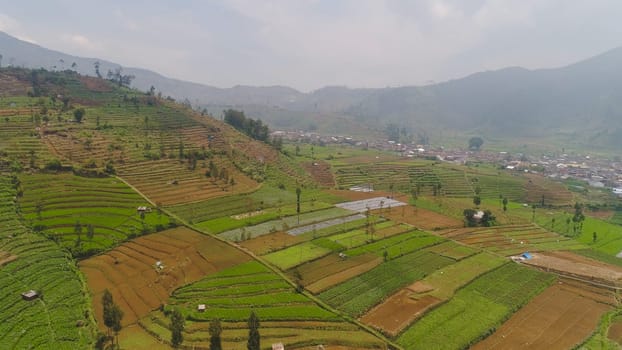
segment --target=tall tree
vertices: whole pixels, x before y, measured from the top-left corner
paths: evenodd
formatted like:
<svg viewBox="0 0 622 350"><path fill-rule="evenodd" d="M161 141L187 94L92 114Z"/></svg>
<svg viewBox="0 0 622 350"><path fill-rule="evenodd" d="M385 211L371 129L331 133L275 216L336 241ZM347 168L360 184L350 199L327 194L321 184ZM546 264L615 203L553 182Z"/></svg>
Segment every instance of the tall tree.
<svg viewBox="0 0 622 350"><path fill-rule="evenodd" d="M120 309L118 305L113 303L111 310L112 330L114 331L117 345L117 348L119 344L118 337L119 332L122 328L121 321L124 315L123 311ZM114 340L113 343L114 345Z"/></svg>
<svg viewBox="0 0 622 350"><path fill-rule="evenodd" d="M102 298L103 314L104 324L108 329L108 336L110 336L110 331L113 325L112 314L111 310L114 304L112 295L108 289L105 289L103 293Z"/></svg>
<svg viewBox="0 0 622 350"><path fill-rule="evenodd" d="M85 109L83 108L79 108L75 110L74 111L73 116L74 114L74 119L77 123L81 123L82 120L85 114Z"/></svg>
<svg viewBox="0 0 622 350"><path fill-rule="evenodd" d="M170 325L171 333L171 343L174 348L178 348L183 341L183 331L185 327L185 320L182 314L178 310L174 310L171 314L171 321Z"/></svg>
<svg viewBox="0 0 622 350"><path fill-rule="evenodd" d="M479 151L484 142L482 138L480 137L473 137L469 139L469 149Z"/></svg>
<svg viewBox="0 0 622 350"><path fill-rule="evenodd" d="M100 70L100 63L99 61L95 61L93 64L95 69L96 76L99 78L103 78L102 77Z"/></svg>
<svg viewBox="0 0 622 350"><path fill-rule="evenodd" d="M221 338L222 328L220 320L217 318L210 322L209 328L210 340L210 345L209 349L212 350L222 350Z"/></svg>
<svg viewBox="0 0 622 350"><path fill-rule="evenodd" d="M296 191L297 205L296 209L298 218L298 225L300 222L300 206L301 188L297 186Z"/></svg>
<svg viewBox="0 0 622 350"><path fill-rule="evenodd" d="M260 350L260 337L259 328L260 324L259 319L255 313L252 310L248 320L249 336L247 344L247 350Z"/></svg>

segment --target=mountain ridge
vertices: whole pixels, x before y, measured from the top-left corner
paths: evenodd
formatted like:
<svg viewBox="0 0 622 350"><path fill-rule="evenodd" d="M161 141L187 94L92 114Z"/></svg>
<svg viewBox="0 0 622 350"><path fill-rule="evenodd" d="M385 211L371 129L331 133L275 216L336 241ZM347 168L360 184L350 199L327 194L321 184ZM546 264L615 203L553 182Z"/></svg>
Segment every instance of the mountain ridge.
<svg viewBox="0 0 622 350"><path fill-rule="evenodd" d="M125 74L135 75L133 87L146 91L152 86L165 95L186 100L196 107L205 108L213 114L220 113L221 109L232 107L245 110L250 115L258 116L276 128L307 129L319 119L337 120L342 129L324 128L319 131L348 132L356 125L381 130L389 123L396 123L416 133L425 133L440 129L456 130L462 133L490 135L542 137L560 133L571 135L580 134L577 139L585 143L611 147L622 146L618 136L622 134L622 126L615 122L622 119L622 79L622 46L596 56L557 68L528 69L520 67L511 67L474 73L461 78L429 85L376 88L352 88L341 86L327 86L305 93L289 87L279 85L262 87L243 85L224 88L170 78L146 69L123 67ZM67 67L72 62L77 62L77 72L94 76L93 62L99 61L102 74L120 66L109 61L72 56L21 41L1 32L0 37L0 54L5 52L5 62L12 57L12 64L25 65L31 68L56 67L62 57Z"/></svg>

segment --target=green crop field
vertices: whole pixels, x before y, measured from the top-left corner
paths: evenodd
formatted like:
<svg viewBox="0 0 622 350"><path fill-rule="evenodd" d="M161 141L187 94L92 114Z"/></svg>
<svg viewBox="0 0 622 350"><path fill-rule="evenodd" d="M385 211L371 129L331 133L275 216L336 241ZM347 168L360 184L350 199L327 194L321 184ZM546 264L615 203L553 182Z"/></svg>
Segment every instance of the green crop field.
<svg viewBox="0 0 622 350"><path fill-rule="evenodd" d="M0 343L2 348L13 349L90 349L94 338L94 327L89 308L89 302L86 297L85 285L72 259L54 243L37 234L33 234L16 219L14 197L16 193L8 175L4 174L0 178L0 245L0 256L12 256L17 259L4 263L0 263ZM32 289L41 293L43 297L30 301L24 301L20 294Z"/></svg>
<svg viewBox="0 0 622 350"><path fill-rule="evenodd" d="M432 159L406 158L398 152L343 144L307 144L303 142L253 139L223 121L153 92L147 93L78 73L2 67L0 75L0 249L0 349L93 349L102 311L93 293L114 286L126 314L121 333L121 348L166 348L170 343L170 311L180 310L186 320L183 348L209 349L209 323L218 317L222 322L223 349L246 349L247 320L252 310L260 317L263 348L282 341L288 349L387 349L389 338L405 349L464 349L488 335L556 279L552 275L508 262L505 257L526 251L571 251L621 267L617 254L622 252L622 212L612 211L618 203L608 189L593 190L576 180L557 182L541 175L509 170L476 158L499 157L485 150L473 155L466 165ZM412 204L396 210L374 210L366 215L334 206L338 203L374 197L383 196ZM496 219L491 227L461 227L465 208L490 209ZM102 263L89 278L90 292L73 259L99 254ZM222 245L244 255L245 263L233 262L213 241L205 251L194 245L213 234ZM619 323L616 309L585 346L608 345L606 324ZM575 200L594 210L576 230L571 221ZM181 228L167 237L141 236L181 224L200 230L204 235ZM22 300L21 293L33 288L42 296L32 301ZM373 187L378 193L340 191L360 185ZM360 328L358 321L386 334ZM344 123L317 116L322 123ZM144 300L140 307L128 294ZM129 245L107 253L124 241ZM511 200L504 212L502 198ZM374 323L364 319L373 313ZM474 195L482 201L475 206Z"/></svg>
<svg viewBox="0 0 622 350"><path fill-rule="evenodd" d="M119 243L138 235L162 230L169 226L169 218L154 208L151 212L145 213L143 218L137 211L137 207L150 205L146 201L125 184L117 179L108 177L102 178L88 178L74 175L70 173L61 173L57 174L36 174L19 176L22 183L23 195L19 201L21 212L25 220L31 224L33 228L56 240L79 256L87 255L113 247ZM93 232L89 232L91 226Z"/></svg>
<svg viewBox="0 0 622 350"><path fill-rule="evenodd" d="M413 230L413 231L377 241L346 251L347 256L356 256L367 253L372 253L382 257L386 250L388 259L395 258L418 250L425 247L434 245L446 241L442 238L422 231Z"/></svg>
<svg viewBox="0 0 622 350"><path fill-rule="evenodd" d="M334 320L338 318L335 314L320 308L304 296L295 292L292 286L280 277L257 262L249 262L223 271L208 277L198 282L176 290L170 300L170 305L182 307L190 319L199 321L212 319L217 317L223 320L234 321L245 320L253 309L262 320L293 320L297 319L308 320ZM197 304L207 304L206 312L199 312L195 310Z"/></svg>
<svg viewBox="0 0 622 350"><path fill-rule="evenodd" d="M497 256L484 252L471 256L436 271L423 279L422 281L434 287L434 291L427 293L442 300L450 299L455 291L472 280L489 271L503 264L506 260Z"/></svg>
<svg viewBox="0 0 622 350"><path fill-rule="evenodd" d="M199 345L209 339L209 335L204 330L207 322L215 318L221 319L224 323L222 336L224 343L231 343L229 348L236 349L245 343L244 337L239 337L243 330L234 322L245 322L252 310L256 313L262 322L261 332L263 340L282 335L285 328L291 336L280 339L286 344L295 345L300 342L309 342L320 340L317 336L322 335L325 344L359 345L363 348L378 346L383 343L373 336L347 323L337 315L320 307L303 295L296 292L290 284L258 262L253 261L227 269L174 291L167 307L180 309L188 319L192 321L189 332L184 337L187 344ZM142 325L155 333L167 334L167 321L162 319L162 313L155 311L150 317L141 321ZM198 304L206 304L206 309L203 313L196 310ZM299 326L291 328L294 324Z"/></svg>
<svg viewBox="0 0 622 350"><path fill-rule="evenodd" d="M315 244L312 242L306 242L263 256L264 259L282 270L286 270L306 262L326 255L332 252L332 250Z"/></svg>
<svg viewBox="0 0 622 350"><path fill-rule="evenodd" d="M543 213L536 211L536 222L542 226L573 238L577 241L589 246L591 249L602 252L609 255L614 256L622 251L622 226L602 220L590 217L586 217L582 224L582 228L576 232L574 231L572 219L573 214L560 211L548 211ZM597 240L594 242L594 233L596 233Z"/></svg>
<svg viewBox="0 0 622 350"><path fill-rule="evenodd" d="M359 316L372 307L402 287L424 277L434 271L454 263L454 260L422 250L386 262L373 269L321 293L319 297L330 305L353 316Z"/></svg>
<svg viewBox="0 0 622 350"><path fill-rule="evenodd" d="M554 276L526 268L513 263L507 263L502 266L483 275L458 291L450 301L431 311L401 334L398 339L398 343L408 349L457 349L466 348L479 340L504 321L514 312L542 291L554 281Z"/></svg>

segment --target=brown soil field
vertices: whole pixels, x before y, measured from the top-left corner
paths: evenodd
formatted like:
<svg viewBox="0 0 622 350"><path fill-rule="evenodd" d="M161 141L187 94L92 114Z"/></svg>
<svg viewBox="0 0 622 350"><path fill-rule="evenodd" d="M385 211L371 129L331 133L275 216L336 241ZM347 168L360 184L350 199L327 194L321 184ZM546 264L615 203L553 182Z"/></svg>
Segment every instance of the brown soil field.
<svg viewBox="0 0 622 350"><path fill-rule="evenodd" d="M614 341L619 344L622 344L622 321L619 320L615 320L610 326L607 335L610 340Z"/></svg>
<svg viewBox="0 0 622 350"><path fill-rule="evenodd" d="M389 211L386 209L383 210L383 215L391 220L398 222L404 222L412 225L420 229L431 231L432 230L463 227L464 225L462 221L436 213L426 209L409 206L402 206L400 207L394 207Z"/></svg>
<svg viewBox="0 0 622 350"><path fill-rule="evenodd" d="M622 284L622 268L587 258L570 252L562 251L551 252L533 253L533 258L529 260L524 261L525 264L538 267L545 270L580 278L600 283L618 285Z"/></svg>
<svg viewBox="0 0 622 350"><path fill-rule="evenodd" d="M427 310L441 302L441 300L435 297L427 295L417 299L412 298L413 293L409 288L404 288L391 296L382 303L373 308L360 318L361 321L383 331L392 337L398 335L400 331L406 327L416 319L424 314Z"/></svg>
<svg viewBox="0 0 622 350"><path fill-rule="evenodd" d="M86 277L92 296L93 306L100 328L104 329L102 316L101 297L105 289L110 290L116 303L121 307L125 314L123 321L124 325L133 324L139 319L166 302L171 292L181 286L196 281L204 276L249 260L248 256L240 251L212 237L200 234L185 227L181 227L137 238L103 254L81 261L78 265ZM163 269L156 266L157 261L162 263Z"/></svg>
<svg viewBox="0 0 622 350"><path fill-rule="evenodd" d="M302 276L303 284L308 285L340 272L375 260L379 258L378 256L371 254L365 254L344 259L340 258L336 252L322 258L306 263L295 268L300 274ZM290 274L293 276L293 270Z"/></svg>
<svg viewBox="0 0 622 350"><path fill-rule="evenodd" d="M280 231L278 232L272 233L256 237L239 243L242 246L248 249L258 255L263 255L279 249L281 249L303 242L305 239L299 235L295 236Z"/></svg>
<svg viewBox="0 0 622 350"><path fill-rule="evenodd" d="M4 74L0 74L0 81L2 81L2 84L0 84L0 96L6 97L9 96L26 96L27 92L32 86L29 81L20 81L15 77L10 75Z"/></svg>
<svg viewBox="0 0 622 350"><path fill-rule="evenodd" d="M91 91L102 92L107 92L112 91L112 89L109 82L108 82L104 80L93 77L84 76L80 76L79 79L84 86L89 90Z"/></svg>
<svg viewBox="0 0 622 350"><path fill-rule="evenodd" d="M613 307L598 301L598 295L593 296L586 289L575 283L568 284L564 281L560 281L537 296L528 304L517 312L492 335L474 346L473 349L479 350L486 349L544 349L548 350L569 349L580 343L592 333L597 326L602 315ZM592 287L587 286L588 290Z"/></svg>
<svg viewBox="0 0 622 350"><path fill-rule="evenodd" d="M335 187L335 180L331 171L330 164L324 161L316 161L302 164L302 166L320 186L327 187Z"/></svg>
<svg viewBox="0 0 622 350"><path fill-rule="evenodd" d="M17 259L18 257L9 253L4 251L0 251L0 267L13 261Z"/></svg>
<svg viewBox="0 0 622 350"><path fill-rule="evenodd" d="M416 281L416 282L405 288L407 289L414 293L420 294L428 292L434 290L434 287L422 281Z"/></svg>
<svg viewBox="0 0 622 350"><path fill-rule="evenodd" d="M118 175L136 188L155 203L163 205L172 205L193 202L240 193L250 192L259 188L259 184L242 173L226 160L222 160L222 164L217 164L219 169L226 168L230 176L235 179L234 187L220 179L209 178L204 175L205 170L199 166L193 170L189 169L186 164L173 159L162 159L154 161L144 161L129 163L117 167Z"/></svg>
<svg viewBox="0 0 622 350"><path fill-rule="evenodd" d="M525 185L527 195L525 199L526 203L541 203L543 196L544 198L545 205L572 205L574 197L572 193L564 185L550 180L540 175L528 174L524 174L528 181Z"/></svg>
<svg viewBox="0 0 622 350"><path fill-rule="evenodd" d="M601 210L595 211L587 210L589 211L585 211L585 215L591 217L604 220L607 220L611 219L615 212L611 210Z"/></svg>
<svg viewBox="0 0 622 350"><path fill-rule="evenodd" d="M374 259L348 268L334 273L316 281L306 286L306 289L315 294L319 293L331 287L355 277L372 269L382 263L382 258L378 257Z"/></svg>

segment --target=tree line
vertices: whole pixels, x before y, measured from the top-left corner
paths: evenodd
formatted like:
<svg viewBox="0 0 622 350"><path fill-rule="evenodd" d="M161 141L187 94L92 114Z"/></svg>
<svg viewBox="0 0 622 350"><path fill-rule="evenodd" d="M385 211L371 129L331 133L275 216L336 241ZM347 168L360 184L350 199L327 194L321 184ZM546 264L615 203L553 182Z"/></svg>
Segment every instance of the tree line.
<svg viewBox="0 0 622 350"><path fill-rule="evenodd" d="M103 308L103 314L104 324L107 328L107 334L99 334L95 349L120 349L118 335L122 328L121 321L123 319L124 313L114 301L112 294L108 289L105 289L101 300ZM185 328L185 317L179 310L175 309L169 313L170 322L169 327L171 334L170 342L173 348L179 348L183 342L183 332ZM247 346L247 350L260 350L260 335L259 330L260 322L258 316L252 310L247 322L249 331L248 335ZM221 338L222 326L219 318L211 320L208 331L210 335L209 350L222 350L222 342Z"/></svg>
<svg viewBox="0 0 622 350"><path fill-rule="evenodd" d="M224 121L228 124L252 138L264 142L269 142L269 130L268 125L264 124L260 118L256 120L245 116L244 112L231 109L223 110L224 116Z"/></svg>

